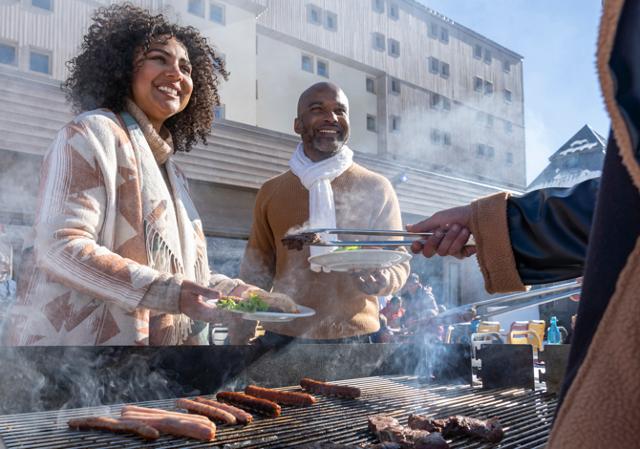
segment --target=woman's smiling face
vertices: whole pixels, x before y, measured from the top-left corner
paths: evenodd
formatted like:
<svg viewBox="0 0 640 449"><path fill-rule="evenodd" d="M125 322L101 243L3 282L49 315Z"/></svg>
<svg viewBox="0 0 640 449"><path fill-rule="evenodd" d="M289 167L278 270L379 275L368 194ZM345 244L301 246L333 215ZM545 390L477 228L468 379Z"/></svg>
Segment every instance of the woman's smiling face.
<svg viewBox="0 0 640 449"><path fill-rule="evenodd" d="M186 49L179 41L172 37L167 39L160 39L150 45L149 50L145 53L140 53L135 57L132 84L132 100L147 116L154 128L158 131L168 118L184 110L188 103L193 89L193 83L191 77L191 66Z"/></svg>

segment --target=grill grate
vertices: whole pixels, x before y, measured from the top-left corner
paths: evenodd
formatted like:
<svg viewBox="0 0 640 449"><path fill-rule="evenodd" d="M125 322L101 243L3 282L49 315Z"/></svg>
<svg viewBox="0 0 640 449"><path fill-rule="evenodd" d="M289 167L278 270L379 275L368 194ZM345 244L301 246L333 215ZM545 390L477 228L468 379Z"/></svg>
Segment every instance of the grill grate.
<svg viewBox="0 0 640 449"><path fill-rule="evenodd" d="M208 443L166 436L147 444L137 437L94 431L70 431L65 424L71 417L112 414L117 417L123 404L108 406L0 416L0 437L6 448L79 448L134 448L142 446L152 448L196 448L245 449L295 448L307 443L329 441L345 444L375 442L375 438L367 429L367 416L379 413L393 415L405 424L409 413L422 413L439 417L458 414L480 418L499 417L505 429L505 438L497 447L468 438L456 438L450 441L452 448L540 448L545 446L556 405L554 397L543 392L526 391L522 389L478 390L465 385L443 385L421 384L415 376L382 376L339 381L334 383L357 386L362 389L362 397L357 400L337 399L320 397L317 404L305 408L283 407L283 415L277 419L257 418L250 426L219 426L216 441ZM174 399L139 403L139 405L175 410ZM296 390L291 386L283 390Z"/></svg>

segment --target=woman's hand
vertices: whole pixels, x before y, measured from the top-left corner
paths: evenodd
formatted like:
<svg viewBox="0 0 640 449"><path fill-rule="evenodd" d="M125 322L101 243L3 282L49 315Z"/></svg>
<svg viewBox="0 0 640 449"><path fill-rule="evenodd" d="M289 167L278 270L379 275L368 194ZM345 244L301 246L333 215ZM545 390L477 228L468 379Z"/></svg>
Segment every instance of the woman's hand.
<svg viewBox="0 0 640 449"><path fill-rule="evenodd" d="M407 225L407 230L411 232L431 232L435 233L431 236L415 241L411 247L413 253L422 253L425 257L429 258L437 254L441 256L445 256L450 255L460 259L466 258L476 253L476 246L465 246L471 234L469 228L471 221L471 206L468 205L449 209L438 212L430 217L416 224Z"/></svg>
<svg viewBox="0 0 640 449"><path fill-rule="evenodd" d="M179 304L180 312L195 320L210 322L214 322L220 320L221 316L221 311L212 303L207 303L207 301L220 298L219 292L202 286L193 282L185 280L182 284L180 293Z"/></svg>

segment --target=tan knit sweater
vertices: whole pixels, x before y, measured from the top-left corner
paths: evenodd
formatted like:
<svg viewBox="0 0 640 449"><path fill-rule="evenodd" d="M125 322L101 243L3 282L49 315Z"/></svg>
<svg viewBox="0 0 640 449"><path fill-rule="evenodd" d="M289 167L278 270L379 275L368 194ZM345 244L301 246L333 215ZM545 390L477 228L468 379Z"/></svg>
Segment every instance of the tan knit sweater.
<svg viewBox="0 0 640 449"><path fill-rule="evenodd" d="M316 310L316 316L279 324L263 323L266 329L280 334L315 339L327 339L342 338L371 333L379 330L378 305L376 296L369 296L358 290L352 277L346 273L317 273L310 270L308 261L309 251L307 246L301 251L287 250L280 241L289 229L303 225L309 218L309 193L294 174L288 171L264 183L257 196L252 231L239 276L247 282L290 295L296 302ZM354 163L350 168L332 182L336 209L337 227L356 228L402 229L399 205L394 190L387 179ZM378 295L387 295L399 289L405 283L409 270L408 262L382 271L390 282Z"/></svg>

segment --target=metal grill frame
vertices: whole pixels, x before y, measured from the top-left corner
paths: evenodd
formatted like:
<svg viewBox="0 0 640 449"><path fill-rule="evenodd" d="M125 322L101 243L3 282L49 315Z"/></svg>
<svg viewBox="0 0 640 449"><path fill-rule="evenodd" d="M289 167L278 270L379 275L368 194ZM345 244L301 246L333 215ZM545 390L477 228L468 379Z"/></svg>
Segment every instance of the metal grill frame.
<svg viewBox="0 0 640 449"><path fill-rule="evenodd" d="M319 397L319 403L309 407L283 407L283 415L277 419L258 418L249 426L219 426L216 441L208 443L163 435L158 441L148 443L134 436L113 434L108 432L68 430L66 423L72 417L110 414L118 417L122 404L118 405L0 416L0 435L6 449L23 448L132 448L136 447L163 448L200 448L249 449L298 448L308 443L329 441L345 444L376 442L375 437L367 430L367 417L379 413L391 414L405 424L409 413L421 413L436 417L460 414L485 419L495 416L499 417L505 429L505 439L498 445L493 445L471 438L455 438L450 440L451 448L542 448L546 443L556 405L556 399L542 391L533 391L520 388L510 388L495 390L480 390L467 385L423 384L417 376L377 376L334 382L338 384L358 386L364 391L362 397L354 400ZM157 401L143 402L138 405L175 410L175 399L166 399ZM287 387L282 390L300 390L295 387Z"/></svg>

